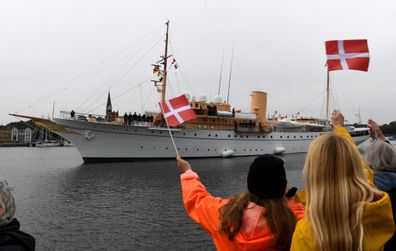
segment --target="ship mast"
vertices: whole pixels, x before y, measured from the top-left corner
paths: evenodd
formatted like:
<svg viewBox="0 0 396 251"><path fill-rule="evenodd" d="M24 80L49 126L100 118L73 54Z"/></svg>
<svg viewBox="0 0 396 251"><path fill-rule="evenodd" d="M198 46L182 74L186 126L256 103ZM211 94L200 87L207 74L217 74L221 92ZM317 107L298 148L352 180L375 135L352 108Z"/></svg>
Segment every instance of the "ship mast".
<svg viewBox="0 0 396 251"><path fill-rule="evenodd" d="M330 77L328 69L327 71L327 79L326 96L326 123L329 123L329 108L330 90L329 85Z"/></svg>
<svg viewBox="0 0 396 251"><path fill-rule="evenodd" d="M168 51L168 37L169 23L169 19L166 23L166 31L165 46L165 50L163 60L164 60L163 65L163 76L162 83L161 98L161 102L165 102L166 92L167 71L167 67Z"/></svg>

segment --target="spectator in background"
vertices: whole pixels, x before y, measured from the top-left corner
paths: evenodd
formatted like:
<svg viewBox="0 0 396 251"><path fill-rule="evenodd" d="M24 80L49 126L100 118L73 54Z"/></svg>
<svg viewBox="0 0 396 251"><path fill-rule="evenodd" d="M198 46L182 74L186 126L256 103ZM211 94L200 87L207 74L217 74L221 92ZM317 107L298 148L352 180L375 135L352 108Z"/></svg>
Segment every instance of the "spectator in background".
<svg viewBox="0 0 396 251"><path fill-rule="evenodd" d="M128 115L125 111L124 117L123 115L124 119L124 125L128 125Z"/></svg>
<svg viewBox="0 0 396 251"><path fill-rule="evenodd" d="M386 141L384 136L381 130L376 122L370 119L368 123L372 132L373 142L368 146L366 150L365 157L368 163L370 168L374 171L374 182L377 187L381 190L388 193L390 197L392 203L392 207L394 220L396 219L396 152L394 148ZM396 235L394 234L392 238L386 243L384 251L392 251L396 250Z"/></svg>
<svg viewBox="0 0 396 251"><path fill-rule="evenodd" d="M5 180L0 178L0 250L8 251L19 250L24 250L28 251L35 250L35 239L30 235L19 230L20 224L16 218L14 218L15 210L15 201L10 188Z"/></svg>

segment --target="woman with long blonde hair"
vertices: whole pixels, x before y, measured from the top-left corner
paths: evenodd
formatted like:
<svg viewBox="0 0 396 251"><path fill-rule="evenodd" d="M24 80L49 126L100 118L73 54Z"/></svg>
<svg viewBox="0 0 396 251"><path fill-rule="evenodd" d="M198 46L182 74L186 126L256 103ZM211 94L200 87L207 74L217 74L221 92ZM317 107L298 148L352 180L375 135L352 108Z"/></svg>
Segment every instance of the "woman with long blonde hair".
<svg viewBox="0 0 396 251"><path fill-rule="evenodd" d="M304 176L306 184L306 215L297 225L293 238L291 250L298 250L307 251L311 250L324 251L372 251L383 250L384 245L394 232L394 226L389 196L375 188L371 185L365 171L363 160L356 147L345 137L335 134L326 134L313 141L309 147L304 168ZM333 115L333 125L338 131L343 131L343 117L337 110Z"/></svg>

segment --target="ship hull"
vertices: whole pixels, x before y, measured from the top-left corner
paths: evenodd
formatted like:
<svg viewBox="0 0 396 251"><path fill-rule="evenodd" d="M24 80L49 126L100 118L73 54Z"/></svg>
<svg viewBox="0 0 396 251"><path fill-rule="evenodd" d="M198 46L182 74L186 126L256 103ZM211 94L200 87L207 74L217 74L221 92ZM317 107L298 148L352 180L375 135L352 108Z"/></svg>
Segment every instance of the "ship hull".
<svg viewBox="0 0 396 251"><path fill-rule="evenodd" d="M61 119L55 119L56 123L74 131L72 132L56 132L76 146L85 162L124 161L128 161L140 159L154 159L175 158L176 153L173 146L167 129L158 127L150 127L146 125L136 125L130 126L107 123L100 123L75 120ZM210 130L185 129L171 129L179 154L186 158L194 158L221 157L224 152L232 150L232 156L252 156L267 153L273 154L276 149L283 148L285 149L284 153L303 153L307 151L309 143L325 132L273 132L269 133L222 131Z"/></svg>

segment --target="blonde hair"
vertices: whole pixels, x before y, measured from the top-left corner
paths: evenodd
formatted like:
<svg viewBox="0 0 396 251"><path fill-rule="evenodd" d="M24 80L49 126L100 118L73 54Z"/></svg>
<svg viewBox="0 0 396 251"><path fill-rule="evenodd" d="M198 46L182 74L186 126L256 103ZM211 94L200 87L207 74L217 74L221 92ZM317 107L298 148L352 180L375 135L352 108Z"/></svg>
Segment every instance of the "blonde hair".
<svg viewBox="0 0 396 251"><path fill-rule="evenodd" d="M231 199L229 202L219 209L220 217L220 226L219 231L227 235L230 240L233 240L235 236L239 231L242 225L243 214L250 201L258 205L265 207L265 212L263 216L267 219L268 225L275 238L273 246L273 249L281 251L285 250L290 250L291 241L297 220L295 215L289 207L286 197L284 197L277 199L262 199L248 192L244 192L237 197Z"/></svg>
<svg viewBox="0 0 396 251"><path fill-rule="evenodd" d="M363 250L363 244L364 230L362 218L363 211L365 204L371 202L381 196L381 192L370 185L363 169L363 161L356 147L354 146L343 137L332 134L328 134L320 137L313 141L309 147L304 168L304 175L306 182L307 199L306 210L306 218L311 225L314 233L315 249L319 251L328 251L339 250L348 251Z"/></svg>

